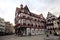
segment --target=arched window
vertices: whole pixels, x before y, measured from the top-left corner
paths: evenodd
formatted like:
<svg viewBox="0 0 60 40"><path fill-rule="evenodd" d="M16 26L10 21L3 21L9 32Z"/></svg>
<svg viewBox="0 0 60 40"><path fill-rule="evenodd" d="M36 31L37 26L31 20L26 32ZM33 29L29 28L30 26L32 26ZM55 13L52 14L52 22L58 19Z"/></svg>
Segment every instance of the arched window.
<svg viewBox="0 0 60 40"><path fill-rule="evenodd" d="M30 24L27 25L30 26Z"/></svg>
<svg viewBox="0 0 60 40"><path fill-rule="evenodd" d="M25 18L25 16L22 17Z"/></svg>
<svg viewBox="0 0 60 40"><path fill-rule="evenodd" d="M37 21L37 19L34 20Z"/></svg>

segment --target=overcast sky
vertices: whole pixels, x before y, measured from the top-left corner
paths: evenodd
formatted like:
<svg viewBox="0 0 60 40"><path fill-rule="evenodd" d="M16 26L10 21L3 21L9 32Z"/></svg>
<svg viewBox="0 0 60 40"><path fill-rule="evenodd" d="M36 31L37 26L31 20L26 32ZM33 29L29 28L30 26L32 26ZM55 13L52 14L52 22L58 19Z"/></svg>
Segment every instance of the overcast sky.
<svg viewBox="0 0 60 40"><path fill-rule="evenodd" d="M30 11L36 14L41 14L41 12L46 19L46 17L48 12L50 12L55 15L58 16L60 15L60 0L0 0L0 17L4 18L6 20L4 21L9 21L14 24L14 20L16 7L20 7L20 3L21 4L25 5L23 6L27 5Z"/></svg>

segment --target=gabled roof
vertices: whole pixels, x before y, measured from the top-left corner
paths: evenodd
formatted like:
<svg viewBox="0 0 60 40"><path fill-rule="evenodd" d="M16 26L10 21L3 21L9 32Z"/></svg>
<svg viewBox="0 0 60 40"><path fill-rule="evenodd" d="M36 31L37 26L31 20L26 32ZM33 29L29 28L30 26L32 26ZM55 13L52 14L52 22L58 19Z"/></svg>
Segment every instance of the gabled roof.
<svg viewBox="0 0 60 40"><path fill-rule="evenodd" d="M50 18L55 17L53 18L58 18L56 16L49 12L48 11L47 18L47 19Z"/></svg>
<svg viewBox="0 0 60 40"><path fill-rule="evenodd" d="M29 11L28 6L27 8L27 4L24 8L25 10Z"/></svg>
<svg viewBox="0 0 60 40"><path fill-rule="evenodd" d="M43 14L38 15L41 17L39 18L45 19L43 16Z"/></svg>

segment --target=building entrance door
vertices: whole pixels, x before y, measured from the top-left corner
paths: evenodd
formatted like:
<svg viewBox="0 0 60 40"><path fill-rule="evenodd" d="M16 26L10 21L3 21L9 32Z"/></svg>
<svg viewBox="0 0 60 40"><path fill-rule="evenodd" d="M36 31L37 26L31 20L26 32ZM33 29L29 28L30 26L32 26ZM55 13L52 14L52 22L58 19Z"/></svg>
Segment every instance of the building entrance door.
<svg viewBox="0 0 60 40"><path fill-rule="evenodd" d="M22 27L21 26L18 30L18 35L22 35L20 36L26 35L26 28Z"/></svg>

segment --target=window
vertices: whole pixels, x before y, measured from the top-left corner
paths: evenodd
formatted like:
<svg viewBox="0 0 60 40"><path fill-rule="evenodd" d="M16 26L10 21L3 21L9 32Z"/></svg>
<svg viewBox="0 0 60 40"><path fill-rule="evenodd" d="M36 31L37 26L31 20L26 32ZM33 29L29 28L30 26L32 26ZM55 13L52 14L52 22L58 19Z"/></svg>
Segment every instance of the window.
<svg viewBox="0 0 60 40"><path fill-rule="evenodd" d="M50 21L50 20L51 19L47 20Z"/></svg>
<svg viewBox="0 0 60 40"><path fill-rule="evenodd" d="M36 18L35 21L37 21Z"/></svg>
<svg viewBox="0 0 60 40"><path fill-rule="evenodd" d="M5 27L2 25L0 25L0 27Z"/></svg>
<svg viewBox="0 0 60 40"><path fill-rule="evenodd" d="M20 17L23 17L23 13L20 13Z"/></svg>
<svg viewBox="0 0 60 40"><path fill-rule="evenodd" d="M17 22L20 23L20 20Z"/></svg>
<svg viewBox="0 0 60 40"><path fill-rule="evenodd" d="M40 28L40 25L39 26Z"/></svg>
<svg viewBox="0 0 60 40"><path fill-rule="evenodd" d="M25 18L25 16L22 17Z"/></svg>
<svg viewBox="0 0 60 40"><path fill-rule="evenodd" d="M30 26L30 24L27 25Z"/></svg>
<svg viewBox="0 0 60 40"><path fill-rule="evenodd" d="M51 19L54 20L55 20L55 18Z"/></svg>
<svg viewBox="0 0 60 40"><path fill-rule="evenodd" d="M26 21L27 20L23 19L23 22L26 23Z"/></svg>

